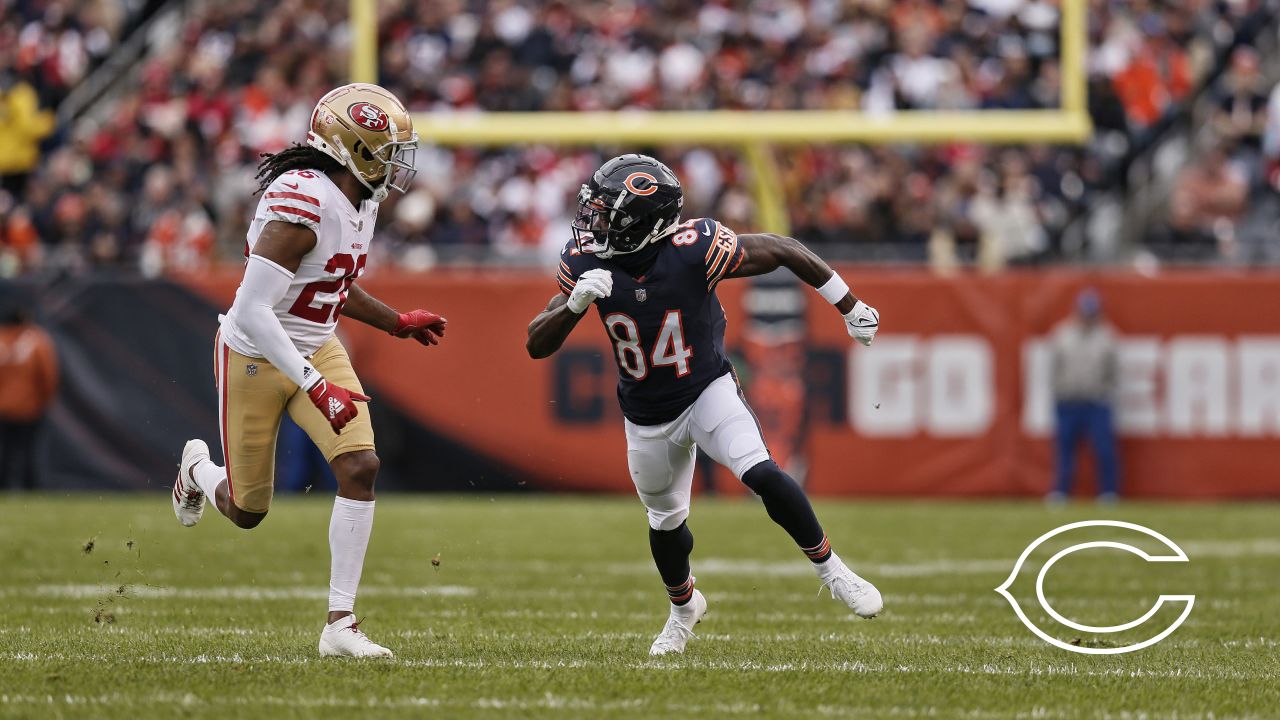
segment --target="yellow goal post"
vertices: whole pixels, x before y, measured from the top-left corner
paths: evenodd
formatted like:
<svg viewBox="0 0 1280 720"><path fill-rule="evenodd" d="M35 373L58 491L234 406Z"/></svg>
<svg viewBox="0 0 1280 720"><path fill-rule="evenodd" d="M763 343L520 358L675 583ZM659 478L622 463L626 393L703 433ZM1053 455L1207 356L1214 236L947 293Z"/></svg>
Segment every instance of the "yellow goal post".
<svg viewBox="0 0 1280 720"><path fill-rule="evenodd" d="M426 142L444 146L494 146L532 144L590 145L625 144L734 146L740 148L750 170L759 230L787 234L789 221L772 146L821 143L922 144L957 142L1011 144L1087 142L1093 131L1087 108L1086 44L1087 40L1086 0L1061 0L1060 33L1060 107L1054 110L996 111L900 111L888 114L870 114L853 111L752 111L480 112L416 113L414 127ZM350 15L352 30L350 69L353 81L377 82L377 0L350 0Z"/></svg>

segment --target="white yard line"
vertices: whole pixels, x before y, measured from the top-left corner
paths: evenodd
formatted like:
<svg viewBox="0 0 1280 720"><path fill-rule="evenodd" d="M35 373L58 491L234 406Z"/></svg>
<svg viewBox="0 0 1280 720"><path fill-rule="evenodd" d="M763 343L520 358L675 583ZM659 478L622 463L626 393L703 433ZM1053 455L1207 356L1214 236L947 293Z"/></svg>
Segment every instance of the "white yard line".
<svg viewBox="0 0 1280 720"><path fill-rule="evenodd" d="M963 575L1008 574L1023 547L1010 548L1008 558L935 558L910 562L876 563L850 561L850 565L861 574L871 577L921 577ZM772 561L717 557L696 558L692 560L696 575L729 575L755 577L815 577L812 566L802 558L784 561ZM1223 558L1280 556L1280 540L1272 539L1220 540L1206 539L1178 542L1191 557ZM594 563L582 566L590 574L627 575L651 575L655 572L651 562L623 562L619 563ZM547 560L527 560L511 564L514 568L530 573L562 572L566 564Z"/></svg>
<svg viewBox="0 0 1280 720"><path fill-rule="evenodd" d="M879 634L872 636L836 632L812 633L793 632L777 633L745 631L737 634L702 631L696 637L706 643L786 643L812 641L867 647L933 647L966 646L1009 648L1014 647L1038 648L1043 644L1033 637L977 636L947 637L935 635L897 634ZM603 642L636 642L647 646L660 626L660 616L643 616L636 626L653 629L641 631L600 631L590 630L568 633L546 630L519 632L481 630L466 635L471 639L563 644L567 642L597 644ZM111 625L100 627L85 626L82 631L88 633L127 636L131 641L166 640L176 637L212 638L235 637L277 638L286 639L311 637L311 631L302 629L279 629L271 630L236 627L125 627ZM376 633L381 638L395 638L401 640L436 640L448 628L417 630L384 630ZM31 627L0 629L0 634L33 634ZM1246 642L1245 647L1275 647L1275 642L1271 640L1269 646ZM1199 645L1195 640L1183 639L1181 645Z"/></svg>
<svg viewBox="0 0 1280 720"><path fill-rule="evenodd" d="M850 563L860 574L890 577L912 577L998 573L1007 573L1017 555L1014 551L1007 560L936 559L906 563ZM693 567L696 575L727 575L757 577L816 577L812 564L800 557L787 561L769 561L735 558L693 557ZM652 576L656 571L650 562L585 563L579 568L587 574ZM538 574L564 571L567 564L544 560L523 560L509 563L510 567L521 572Z"/></svg>
<svg viewBox="0 0 1280 720"><path fill-rule="evenodd" d="M118 594L126 598L170 598L208 600L213 599L242 600L277 600L326 599L329 591L321 585L292 586L221 585L210 587L170 587L124 583L120 584L44 584L31 587L10 587L0 591L0 595L13 596L80 599L89 598L95 599ZM386 597L413 597L428 596L461 597L476 595L477 591L474 587L455 585L413 587L377 586L361 587L361 596Z"/></svg>
<svg viewBox="0 0 1280 720"><path fill-rule="evenodd" d="M651 659L617 663L594 660L503 660L422 658L412 659L400 658L387 662L398 667L417 668L459 668L473 670L523 670L578 669L616 671L682 672L690 669L762 673L808 673L819 672L855 675L962 675L1028 677L1107 677L1137 680L1274 680L1273 673L1206 668L1183 668L1164 670L1114 668L1107 670L1086 669L1074 663L1016 665L956 663L938 667L919 666L907 663L870 663L859 661L762 663L754 661L736 662L683 657L670 659ZM0 652L0 660L23 662L47 662L52 661L112 664L121 662L172 665L242 664L293 666L322 665L324 661L312 658L231 654L186 656L165 654L128 657L90 653Z"/></svg>
<svg viewBox="0 0 1280 720"><path fill-rule="evenodd" d="M273 600L313 599L327 597L327 590L321 585L220 585L212 587L180 587L126 584L127 596L194 599ZM926 577L956 575L996 575L1010 571L1016 556L1012 550L1008 559L934 559L902 563L857 563L857 569L870 577ZM740 577L815 577L812 566L801 559L790 561L766 561L712 557L694 559L695 573L706 576L729 575ZM1189 540L1181 544L1191 557L1223 558L1280 556L1280 539L1254 539L1234 541L1212 540ZM34 586L11 586L0 590L0 596L21 596L81 598L99 598L120 586L108 584L41 584ZM361 588L361 595L391 597L444 596L470 596L479 593L480 588L458 585L405 587L393 585L370 585ZM653 565L646 562L594 563L587 566L592 572L614 575L654 575ZM515 565L524 572L537 573L564 570L566 564L545 560L530 560ZM921 604L946 604L965 596L922 596ZM562 592L554 588L531 588L527 594ZM640 597L649 597L652 593L641 591L620 591ZM721 593L725 601L748 596ZM899 596L900 601L911 602L912 596ZM292 572L289 579L300 577Z"/></svg>
<svg viewBox="0 0 1280 720"><path fill-rule="evenodd" d="M1228 558L1252 556L1280 556L1280 539L1261 538L1242 540L1192 540L1179 543L1191 558L1200 557L1215 557Z"/></svg>

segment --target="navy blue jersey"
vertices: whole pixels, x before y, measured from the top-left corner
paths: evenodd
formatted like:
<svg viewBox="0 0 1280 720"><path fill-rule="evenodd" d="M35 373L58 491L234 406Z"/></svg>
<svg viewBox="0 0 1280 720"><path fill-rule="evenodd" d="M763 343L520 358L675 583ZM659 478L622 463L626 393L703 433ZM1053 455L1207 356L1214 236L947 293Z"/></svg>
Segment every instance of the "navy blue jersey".
<svg viewBox="0 0 1280 720"><path fill-rule="evenodd" d="M635 279L615 264L579 252L571 241L563 251L557 280L560 291L568 296L582 273L601 267L611 272L613 281L612 295L594 303L611 341L619 372L618 397L624 416L635 424L654 425L672 421L688 408L712 381L732 370L724 348L725 314L714 290L718 282L741 263L744 253L735 233L712 219L695 219L680 226L669 235L656 241L660 245L654 265L645 275Z"/></svg>

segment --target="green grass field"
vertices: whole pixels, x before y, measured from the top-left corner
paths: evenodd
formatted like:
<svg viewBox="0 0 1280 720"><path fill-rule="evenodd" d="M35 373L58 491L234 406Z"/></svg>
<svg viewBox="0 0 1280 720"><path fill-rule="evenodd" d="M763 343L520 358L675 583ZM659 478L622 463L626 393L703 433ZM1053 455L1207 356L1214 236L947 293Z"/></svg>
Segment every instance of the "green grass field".
<svg viewBox="0 0 1280 720"><path fill-rule="evenodd" d="M326 606L328 498L282 498L260 529L241 532L211 510L193 530L175 523L167 495L109 497L8 496L0 500L0 588L7 612L0 634L0 717L332 717L354 710L362 717L883 717L1184 718L1280 717L1280 505L1075 505L1053 511L1035 503L821 503L818 510L839 553L884 591L887 612L864 622L824 595L806 561L755 502L698 500L690 524L697 538L693 567L711 608L685 656L650 660L646 649L667 615L665 595L649 560L643 513L634 499L381 497L358 609L372 638L397 651L394 661L321 661L315 647ZM1192 558L1189 564L1148 564L1126 553L1102 550L1073 555L1056 566L1046 588L1058 610L1084 624L1114 624L1141 616L1161 592L1198 595L1188 623L1155 647L1126 655L1085 656L1052 647L1033 636L996 592L1024 547L1042 533L1071 520L1119 518L1151 526L1178 542ZM1095 647L1155 633L1133 631L1116 639L1080 638Z"/></svg>

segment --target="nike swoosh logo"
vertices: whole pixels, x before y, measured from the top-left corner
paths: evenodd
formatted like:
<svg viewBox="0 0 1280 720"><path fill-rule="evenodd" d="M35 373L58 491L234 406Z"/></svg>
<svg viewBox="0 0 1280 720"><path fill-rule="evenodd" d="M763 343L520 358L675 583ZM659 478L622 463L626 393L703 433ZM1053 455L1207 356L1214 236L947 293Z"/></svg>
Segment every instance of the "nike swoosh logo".
<svg viewBox="0 0 1280 720"><path fill-rule="evenodd" d="M704 221L702 233L709 236L712 232L712 227L710 222Z"/></svg>
<svg viewBox="0 0 1280 720"><path fill-rule="evenodd" d="M282 182L283 185L290 188L291 189L296 190L299 188L299 184L291 184L286 182Z"/></svg>

